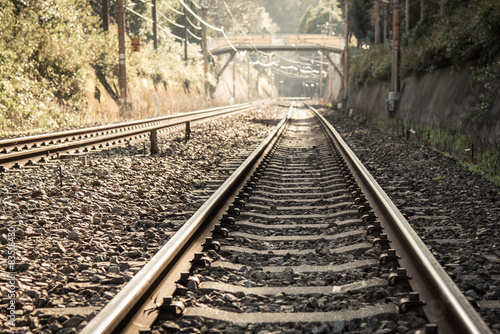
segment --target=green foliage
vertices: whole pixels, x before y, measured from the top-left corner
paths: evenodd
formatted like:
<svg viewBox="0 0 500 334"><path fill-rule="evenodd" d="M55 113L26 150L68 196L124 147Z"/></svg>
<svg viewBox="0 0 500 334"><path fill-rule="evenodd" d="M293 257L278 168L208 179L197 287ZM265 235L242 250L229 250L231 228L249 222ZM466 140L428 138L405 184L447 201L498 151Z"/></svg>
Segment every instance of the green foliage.
<svg viewBox="0 0 500 334"><path fill-rule="evenodd" d="M299 20L296 30L297 33L316 34L325 34L327 29L326 22L331 25L329 33L336 35L341 35L344 31L344 27L342 22L340 19L340 12L336 7L336 1L332 3L324 2L317 6L310 6L304 13Z"/></svg>
<svg viewBox="0 0 500 334"><path fill-rule="evenodd" d="M274 22L279 26L279 33L286 34L296 33L299 21L308 7L317 7L319 0L266 0L264 6Z"/></svg>
<svg viewBox="0 0 500 334"><path fill-rule="evenodd" d="M102 33L100 18L97 14L100 2L83 0L66 0L20 1L0 0L0 128L3 132L24 131L32 131L36 129L56 129L60 127L76 126L87 119L90 110L89 99L95 92L96 76L113 98L117 96L118 81L117 75L118 55L117 27L111 19L110 32ZM199 53L190 47L189 53L190 60L186 66L178 66L184 63L181 57L183 53L179 44L174 42L166 31L159 29L159 50L155 52L150 41L151 26L149 22L137 22L133 20L134 15L129 13L126 20L138 25L136 30L130 28L126 33L141 36L143 53L131 53L127 46L127 78L131 89L144 78L152 80L156 85L179 84L187 82L198 82L203 72ZM110 8L111 15L114 8Z"/></svg>
<svg viewBox="0 0 500 334"><path fill-rule="evenodd" d="M363 43L368 44L369 42L369 36L373 36L372 26L370 20L370 14L373 3L371 0L349 0L348 4L349 10L348 8L349 15L348 19L350 35L354 35L358 42L358 47L362 45ZM342 11L342 17L345 17L345 0L340 0L340 8Z"/></svg>
<svg viewBox="0 0 500 334"><path fill-rule="evenodd" d="M0 111L0 127L27 129L39 126L42 120L55 125L71 121L75 114L85 109L84 95L85 96L84 82L89 69L87 62L95 56L93 49L89 47L87 36L93 33L98 25L96 20L86 14L88 9L85 1L55 0L26 2L26 6L14 6L11 1L1 0L0 13Z"/></svg>
<svg viewBox="0 0 500 334"><path fill-rule="evenodd" d="M265 9L263 0L250 1L244 0L235 0L231 1L223 0L210 0L209 22L218 27L223 26L227 34L275 34L279 29Z"/></svg>
<svg viewBox="0 0 500 334"><path fill-rule="evenodd" d="M353 55L351 59L351 63L349 73L350 84L355 87L367 86L378 81L386 81L390 79L391 73L391 67L392 61L391 54L391 50L388 45L378 45L366 50L362 50Z"/></svg>
<svg viewBox="0 0 500 334"><path fill-rule="evenodd" d="M480 102L466 110L462 116L464 120L463 122L466 132L471 135L477 134L479 129L487 124L489 116L494 105L494 103L500 92L500 62L488 65L484 67L474 68L472 69L470 78L471 82L471 90L476 92L477 100Z"/></svg>
<svg viewBox="0 0 500 334"><path fill-rule="evenodd" d="M350 29L351 33L355 36L358 42L358 47L363 43L369 44L368 37L372 29L370 19L370 11L373 4L371 0L354 0L350 3L349 16L349 21Z"/></svg>
<svg viewBox="0 0 500 334"><path fill-rule="evenodd" d="M496 0L448 0L443 2L445 12L443 16L437 14L427 20L419 22L408 34L403 36L401 52L401 76L429 73L437 69L451 66L455 69L459 69L468 61L477 59L482 66L489 64L500 51L500 2ZM390 78L390 66L386 66L387 57L390 57L390 52L381 53L378 47L363 51L364 55L351 67L351 75L357 79L353 84L357 87L369 84L382 78ZM374 64L364 64L369 62Z"/></svg>

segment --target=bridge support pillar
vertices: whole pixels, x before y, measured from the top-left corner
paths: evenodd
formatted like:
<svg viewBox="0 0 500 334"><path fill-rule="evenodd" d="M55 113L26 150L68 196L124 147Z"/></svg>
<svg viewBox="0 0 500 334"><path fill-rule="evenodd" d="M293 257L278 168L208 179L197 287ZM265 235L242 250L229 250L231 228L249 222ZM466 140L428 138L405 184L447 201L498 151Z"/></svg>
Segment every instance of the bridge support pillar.
<svg viewBox="0 0 500 334"><path fill-rule="evenodd" d="M234 58L236 54L236 52L234 51L230 53L230 56L222 68L218 73L217 75L217 79L218 81L220 77L223 73L230 63Z"/></svg>

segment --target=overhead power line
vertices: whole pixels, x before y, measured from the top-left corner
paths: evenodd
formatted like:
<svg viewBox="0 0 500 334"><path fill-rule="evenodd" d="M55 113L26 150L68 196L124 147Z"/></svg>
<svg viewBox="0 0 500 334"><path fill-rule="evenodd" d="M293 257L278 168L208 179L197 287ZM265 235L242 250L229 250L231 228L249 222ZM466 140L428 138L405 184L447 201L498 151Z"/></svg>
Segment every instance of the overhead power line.
<svg viewBox="0 0 500 334"><path fill-rule="evenodd" d="M198 30L201 30L202 28L201 26L197 26L188 18L190 17L186 17L187 21L189 22L192 27Z"/></svg>
<svg viewBox="0 0 500 334"><path fill-rule="evenodd" d="M194 38L198 40L202 40L202 38L197 36L188 29L185 30Z"/></svg>
<svg viewBox="0 0 500 334"><path fill-rule="evenodd" d="M199 9L201 9L201 6L194 1L191 1L192 4Z"/></svg>
<svg viewBox="0 0 500 334"><path fill-rule="evenodd" d="M264 67L277 66L279 65L275 62L267 63L263 63L258 60L256 61L252 61L251 64L263 66Z"/></svg>
<svg viewBox="0 0 500 334"><path fill-rule="evenodd" d="M180 28L184 29L185 27L186 26L177 23L171 20L167 17L161 13L159 13L160 15L161 16L171 24Z"/></svg>
<svg viewBox="0 0 500 334"><path fill-rule="evenodd" d="M237 50L231 42L222 28L218 28L213 26L206 22L195 13L194 12L194 11L185 4L183 0L179 0L180 3L197 19L198 19L198 21L211 29L222 33L224 37L227 41L231 47L236 53L237 51Z"/></svg>
<svg viewBox="0 0 500 334"><path fill-rule="evenodd" d="M149 22L153 23L154 21L151 19L135 11L128 7L125 7L126 10L129 11L134 14Z"/></svg>
<svg viewBox="0 0 500 334"><path fill-rule="evenodd" d="M130 8L126 7L126 10L136 15L149 22L153 23L154 21L151 19L135 11ZM158 25L158 27L168 34L170 36L176 39L183 41L185 39L170 33L172 32L162 26ZM163 17L173 24L177 25L176 24L175 22L171 22L171 20L170 20L162 14L160 13Z"/></svg>
<svg viewBox="0 0 500 334"><path fill-rule="evenodd" d="M179 40L184 41L184 38L182 38L173 34L172 32L167 29L161 26L159 26L159 28L166 32L168 35L174 38Z"/></svg>
<svg viewBox="0 0 500 334"><path fill-rule="evenodd" d="M180 11L179 11L171 6L167 3L167 5L166 3L167 7L176 13L180 15L184 15L184 13Z"/></svg>
<svg viewBox="0 0 500 334"><path fill-rule="evenodd" d="M152 5L150 2L143 0L138 0L145 4L151 7L153 7L153 3Z"/></svg>

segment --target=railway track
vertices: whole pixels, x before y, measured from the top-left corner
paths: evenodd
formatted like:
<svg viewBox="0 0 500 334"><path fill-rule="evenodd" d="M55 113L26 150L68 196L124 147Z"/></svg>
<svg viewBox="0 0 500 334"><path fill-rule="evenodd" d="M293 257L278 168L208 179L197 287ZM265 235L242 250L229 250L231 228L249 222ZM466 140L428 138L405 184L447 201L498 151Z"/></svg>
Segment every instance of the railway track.
<svg viewBox="0 0 500 334"><path fill-rule="evenodd" d="M183 126L186 126L186 136L189 136L192 122L196 122L230 113L250 110L262 104L262 102L258 103L253 102L186 113L102 126L19 138L0 140L0 172L13 168L20 168L26 166L33 166L49 162L51 159L88 152L117 145L123 145L136 140L141 140L149 137L151 141L151 151L156 154L155 149L156 137L159 133Z"/></svg>
<svg viewBox="0 0 500 334"><path fill-rule="evenodd" d="M346 332L361 333L379 330L389 333L423 330L427 333L490 333L488 328L450 279L389 199L324 119L303 108L291 106L289 114L269 136L112 301L89 323L82 333L137 332L174 332L180 329L207 330L214 332Z"/></svg>

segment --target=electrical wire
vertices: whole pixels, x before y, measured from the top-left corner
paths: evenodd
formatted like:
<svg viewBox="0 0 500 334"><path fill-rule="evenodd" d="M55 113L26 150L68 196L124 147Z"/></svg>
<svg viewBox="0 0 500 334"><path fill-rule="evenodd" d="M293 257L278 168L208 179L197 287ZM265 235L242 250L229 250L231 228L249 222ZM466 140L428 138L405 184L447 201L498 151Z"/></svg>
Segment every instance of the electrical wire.
<svg viewBox="0 0 500 334"><path fill-rule="evenodd" d="M195 13L193 12L191 8L190 8L185 4L183 0L178 0L193 16L197 18L199 22L212 29L216 31L218 31L222 33L229 44L234 51L237 52L237 50L231 42L222 28L218 28L213 26L206 22Z"/></svg>
<svg viewBox="0 0 500 334"><path fill-rule="evenodd" d="M192 27L198 30L201 30L202 28L201 26L197 26L189 19L190 18L186 16L187 21L189 22Z"/></svg>
<svg viewBox="0 0 500 334"><path fill-rule="evenodd" d="M279 65L275 62L267 63L268 64L264 63L263 63L258 60L256 61L251 61L250 63L254 65L259 65L264 67L277 66Z"/></svg>
<svg viewBox="0 0 500 334"><path fill-rule="evenodd" d="M201 9L201 6L194 1L191 1L192 4L199 9Z"/></svg>
<svg viewBox="0 0 500 334"><path fill-rule="evenodd" d="M281 76L298 79L317 79L317 77L309 75L296 75L282 71L280 69L273 67L271 69L272 72L276 73Z"/></svg>
<svg viewBox="0 0 500 334"><path fill-rule="evenodd" d="M180 28L184 29L185 27L186 26L177 23L171 20L166 16L163 14L159 12L158 12L160 16L166 20L171 24Z"/></svg>
<svg viewBox="0 0 500 334"><path fill-rule="evenodd" d="M153 4L147 1L143 0L138 0L145 4L151 7L153 7Z"/></svg>
<svg viewBox="0 0 500 334"><path fill-rule="evenodd" d="M306 63L300 61L294 60L289 59L279 55L279 54L276 53L275 55L279 58L290 63L295 64L306 66L311 65L311 63L310 62ZM304 57L300 57L298 58L302 58Z"/></svg>
<svg viewBox="0 0 500 334"><path fill-rule="evenodd" d="M171 6L167 3L166 2L167 7L176 13L180 15L184 15L184 13L180 11L179 11Z"/></svg>
<svg viewBox="0 0 500 334"><path fill-rule="evenodd" d="M194 38L198 40L202 40L202 38L197 36L188 29L185 30Z"/></svg>
<svg viewBox="0 0 500 334"><path fill-rule="evenodd" d="M151 19L135 11L128 7L126 7L126 10L129 11L134 14L149 22L153 23L155 22Z"/></svg>
<svg viewBox="0 0 500 334"><path fill-rule="evenodd" d="M238 25L236 18L235 18L225 0L223 0L224 6L225 4L226 9L233 20L234 24L239 31L245 36L249 38L250 41L252 41L252 39L249 35L244 32L242 28ZM254 51L258 51L254 43L251 43L251 45L254 50Z"/></svg>
<svg viewBox="0 0 500 334"><path fill-rule="evenodd" d="M166 32L168 35L178 40L183 41L184 41L184 38L178 36L173 34L172 32L165 28L161 26L159 26L159 28Z"/></svg>

